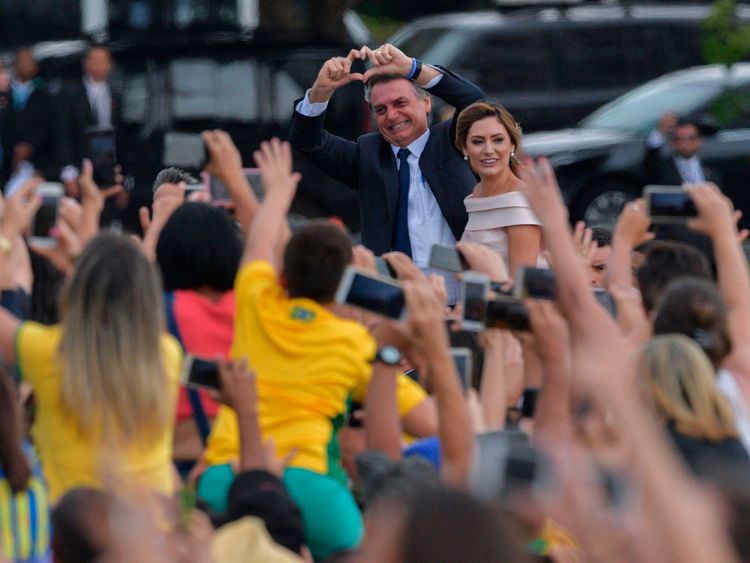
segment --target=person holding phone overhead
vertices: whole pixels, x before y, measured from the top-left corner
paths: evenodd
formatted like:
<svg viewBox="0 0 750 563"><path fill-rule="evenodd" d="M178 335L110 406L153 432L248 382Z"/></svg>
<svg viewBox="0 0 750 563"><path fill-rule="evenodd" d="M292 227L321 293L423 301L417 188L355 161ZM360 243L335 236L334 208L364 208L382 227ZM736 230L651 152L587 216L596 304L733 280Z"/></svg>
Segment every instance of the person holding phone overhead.
<svg viewBox="0 0 750 563"><path fill-rule="evenodd" d="M455 121L444 121L429 127L428 117L432 107L430 93L461 109L484 96L479 88L447 70L429 65L408 56L393 45L385 44L374 50L365 47L351 51L347 57L334 57L325 63L305 97L295 103L289 139L294 147L330 176L359 192L363 244L378 255L394 250L404 252L420 267L427 267L432 244L453 245L460 237L466 223L466 213L461 202L475 183L475 178L452 145ZM373 111L378 132L364 135L353 141L331 135L322 128L329 101L337 89L355 81L365 81L365 98ZM363 74L351 70L355 61L369 59L373 66Z"/></svg>
<svg viewBox="0 0 750 563"><path fill-rule="evenodd" d="M457 120L455 144L480 180L472 192L464 201L469 216L462 240L484 244L491 247L501 254L511 276L515 277L519 265L536 266L541 242L541 224L531 210L525 196L520 190L522 182L516 173L520 162L516 154L520 150L521 133L520 128L510 113L500 104L482 101L470 105L460 113Z"/></svg>

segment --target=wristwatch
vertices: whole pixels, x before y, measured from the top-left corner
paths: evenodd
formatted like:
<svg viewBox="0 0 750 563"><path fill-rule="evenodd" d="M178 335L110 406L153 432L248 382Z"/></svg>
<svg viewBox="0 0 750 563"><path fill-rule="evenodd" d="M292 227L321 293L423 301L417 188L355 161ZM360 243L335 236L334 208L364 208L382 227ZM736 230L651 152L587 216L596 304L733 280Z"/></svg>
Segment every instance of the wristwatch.
<svg viewBox="0 0 750 563"><path fill-rule="evenodd" d="M378 349L371 363L379 362L389 366L397 366L401 362L402 356L401 351L395 346L387 345Z"/></svg>

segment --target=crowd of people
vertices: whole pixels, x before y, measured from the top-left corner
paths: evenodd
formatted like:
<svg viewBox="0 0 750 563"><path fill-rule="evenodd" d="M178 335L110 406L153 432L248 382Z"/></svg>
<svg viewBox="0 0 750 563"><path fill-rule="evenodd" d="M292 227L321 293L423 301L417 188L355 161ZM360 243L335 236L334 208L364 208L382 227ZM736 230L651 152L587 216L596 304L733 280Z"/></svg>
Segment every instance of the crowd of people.
<svg viewBox="0 0 750 563"><path fill-rule="evenodd" d="M185 190L193 178L181 169L164 169L154 180L152 209L140 209L143 238L99 228L108 193L97 185L91 163L84 159L59 207L52 245L38 245L27 236L42 201L35 191L42 179L31 178L0 200L0 413L0 561L69 563L95 561L453 563L547 561L730 563L750 560L750 277L733 204L704 176L682 185L697 212L670 230L654 229L643 199L626 204L613 231L580 222L572 227L550 163L524 157L520 127L509 113L469 82L448 70L421 62L386 44L374 50L366 47L326 61L305 97L295 103L289 142L270 138L253 154L265 192L258 202L243 172L243 161L230 136L221 131L206 131L207 171L227 185L232 213L213 205L206 191ZM315 218L291 228L286 219L301 176L293 170L292 147L361 196L362 245L336 221ZM386 317L335 298L347 268L377 277L377 256L391 268L406 305L404 318ZM340 86L361 81L379 129L354 141L336 137L323 129L328 102ZM481 300L512 304L523 322L510 326L494 320L478 333L463 326L462 277L480 274L491 282ZM551 268L555 283L554 299L508 298L521 267ZM429 266L432 245L456 246L465 269L456 275ZM454 118L430 126L431 95L442 97L457 108ZM475 366L462 385L451 346L470 347ZM196 388L181 383L199 364L215 370L218 380ZM31 259L43 261L61 283L32 272ZM663 121L664 135L690 127ZM668 239L692 233L705 245ZM370 63L364 74L351 71L357 59Z"/></svg>

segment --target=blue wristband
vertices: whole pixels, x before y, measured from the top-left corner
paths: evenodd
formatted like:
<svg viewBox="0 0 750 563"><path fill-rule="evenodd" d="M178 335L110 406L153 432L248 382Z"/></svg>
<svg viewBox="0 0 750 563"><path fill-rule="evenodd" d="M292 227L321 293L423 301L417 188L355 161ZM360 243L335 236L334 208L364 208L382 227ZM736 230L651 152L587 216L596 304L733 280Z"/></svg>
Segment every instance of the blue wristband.
<svg viewBox="0 0 750 563"><path fill-rule="evenodd" d="M411 80L414 76L416 72L417 68L417 59L413 57L412 62L412 67L410 72L406 78L407 80Z"/></svg>

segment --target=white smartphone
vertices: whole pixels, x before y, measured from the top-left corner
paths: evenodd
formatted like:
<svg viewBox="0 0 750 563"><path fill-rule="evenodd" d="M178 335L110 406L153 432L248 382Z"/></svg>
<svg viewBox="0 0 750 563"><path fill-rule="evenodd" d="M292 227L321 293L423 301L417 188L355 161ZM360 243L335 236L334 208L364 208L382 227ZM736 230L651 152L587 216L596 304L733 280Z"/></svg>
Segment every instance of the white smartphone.
<svg viewBox="0 0 750 563"><path fill-rule="evenodd" d="M53 248L57 245L57 241L51 236L50 231L56 226L58 215L59 202L64 193L64 186L60 183L47 182L39 185L35 191L36 195L41 198L42 202L32 221L29 243L35 246L49 248Z"/></svg>
<svg viewBox="0 0 750 563"><path fill-rule="evenodd" d="M343 275L335 296L335 302L342 304L349 304L394 319L404 319L406 314L406 306L403 291L400 283L390 278L362 271L353 266L348 266Z"/></svg>
<svg viewBox="0 0 750 563"><path fill-rule="evenodd" d="M487 313L488 291L489 291L490 281L486 275L476 272L469 271L462 274L460 300L462 307L461 329L467 331L480 332L485 328Z"/></svg>

